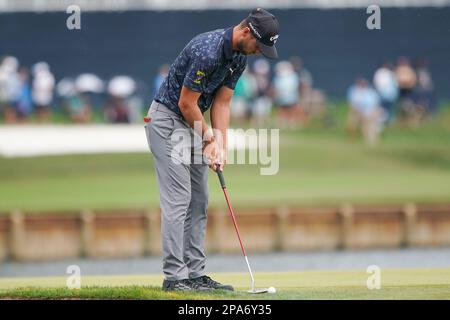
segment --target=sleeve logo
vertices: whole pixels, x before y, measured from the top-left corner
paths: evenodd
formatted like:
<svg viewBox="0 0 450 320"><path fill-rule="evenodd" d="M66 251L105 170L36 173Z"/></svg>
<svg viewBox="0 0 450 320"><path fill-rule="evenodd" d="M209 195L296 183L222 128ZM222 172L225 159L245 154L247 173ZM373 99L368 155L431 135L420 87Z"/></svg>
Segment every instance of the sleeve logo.
<svg viewBox="0 0 450 320"><path fill-rule="evenodd" d="M194 83L196 84L200 84L201 80L205 77L205 73L199 70L198 70L196 74L197 77L195 81L194 79Z"/></svg>

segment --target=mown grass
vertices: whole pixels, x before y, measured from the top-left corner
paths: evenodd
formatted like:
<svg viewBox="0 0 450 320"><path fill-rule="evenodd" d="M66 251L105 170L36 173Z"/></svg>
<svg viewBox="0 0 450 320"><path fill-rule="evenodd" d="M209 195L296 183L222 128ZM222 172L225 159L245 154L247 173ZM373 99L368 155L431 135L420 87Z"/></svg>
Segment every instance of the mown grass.
<svg viewBox="0 0 450 320"><path fill-rule="evenodd" d="M420 128L411 128L399 123L385 130L379 146L372 148L365 146L360 137L349 138L345 132L345 108L339 105L334 108L332 125L325 126L323 121L315 120L300 130L280 132L279 169L276 175L260 175L261 165L245 165L229 164L226 168L225 177L234 206L262 207L282 205L311 206L338 205L344 202L362 203L366 204L416 202L447 202L450 198L450 108L445 109L437 119L426 121ZM57 156L26 158L0 158L0 212L7 212L15 208L34 211L51 210L78 210L85 207L97 209L144 208L157 208L159 199L153 161L150 153L133 153L129 154L108 154ZM210 192L210 205L215 206L224 206L224 199L215 174L211 173L209 178Z"/></svg>
<svg viewBox="0 0 450 320"><path fill-rule="evenodd" d="M65 287L66 277L16 278L0 279L0 299L163 299L167 300L176 299L192 299L196 300L213 299L229 300L238 299L275 299L288 300L331 299L379 299L383 300L400 299L450 299L450 269L381 269L381 288L371 290L367 288L366 281L370 275L363 270L339 271L323 271L260 273L255 274L258 288L273 286L277 288L276 294L250 294L245 291L249 289L248 274L244 273L221 273L212 275L219 280L233 285L238 289L234 292L218 291L211 293L187 292L164 292L159 288L163 278L159 275L82 277L82 289L69 289Z"/></svg>

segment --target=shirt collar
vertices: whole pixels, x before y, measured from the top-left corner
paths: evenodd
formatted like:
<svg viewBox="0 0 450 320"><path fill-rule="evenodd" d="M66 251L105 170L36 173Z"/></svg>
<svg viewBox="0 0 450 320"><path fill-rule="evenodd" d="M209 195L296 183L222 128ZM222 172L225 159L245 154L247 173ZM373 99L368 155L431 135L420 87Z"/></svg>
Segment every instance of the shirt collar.
<svg viewBox="0 0 450 320"><path fill-rule="evenodd" d="M233 33L233 27L227 28L224 34L224 48L223 46L225 57L226 59L231 60L233 57L232 39Z"/></svg>

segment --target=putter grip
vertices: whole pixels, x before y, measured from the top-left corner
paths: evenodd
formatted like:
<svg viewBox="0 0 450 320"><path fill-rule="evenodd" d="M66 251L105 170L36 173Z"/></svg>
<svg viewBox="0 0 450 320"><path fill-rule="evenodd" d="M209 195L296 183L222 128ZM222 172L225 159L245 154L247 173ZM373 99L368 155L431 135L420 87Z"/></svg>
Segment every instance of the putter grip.
<svg viewBox="0 0 450 320"><path fill-rule="evenodd" d="M227 187L225 186L225 182L222 171L221 172L218 168L217 170L217 174L219 178L222 189L223 188Z"/></svg>

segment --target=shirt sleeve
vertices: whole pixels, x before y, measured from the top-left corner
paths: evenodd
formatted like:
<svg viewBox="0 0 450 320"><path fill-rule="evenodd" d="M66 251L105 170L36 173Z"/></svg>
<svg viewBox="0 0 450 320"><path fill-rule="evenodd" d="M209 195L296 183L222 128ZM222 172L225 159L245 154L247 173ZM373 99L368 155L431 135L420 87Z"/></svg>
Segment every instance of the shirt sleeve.
<svg viewBox="0 0 450 320"><path fill-rule="evenodd" d="M187 68L186 74L182 85L192 90L201 93L203 92L203 88L205 88L205 82L207 81L207 77L214 71L215 65L215 60L209 57L198 55L194 53L191 57L190 62Z"/></svg>
<svg viewBox="0 0 450 320"><path fill-rule="evenodd" d="M246 67L246 63L241 63L234 71L227 76L224 82L224 85L232 90L234 90L237 82L244 71Z"/></svg>

